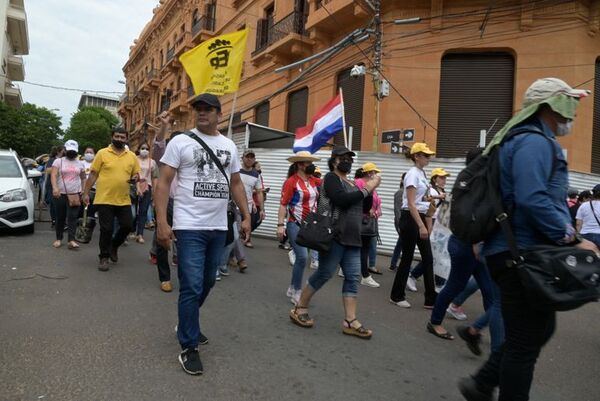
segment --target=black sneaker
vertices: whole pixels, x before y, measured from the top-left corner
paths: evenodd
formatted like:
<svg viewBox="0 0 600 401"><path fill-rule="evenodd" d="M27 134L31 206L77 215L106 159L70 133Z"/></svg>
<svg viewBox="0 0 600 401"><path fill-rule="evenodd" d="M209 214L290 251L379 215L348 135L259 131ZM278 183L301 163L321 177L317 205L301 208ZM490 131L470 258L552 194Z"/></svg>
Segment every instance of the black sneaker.
<svg viewBox="0 0 600 401"><path fill-rule="evenodd" d="M109 269L109 265L108 258L101 258L98 266L98 270L103 271L108 271Z"/></svg>
<svg viewBox="0 0 600 401"><path fill-rule="evenodd" d="M474 335L469 332L469 326L463 325L457 326L457 332L460 338L465 341L469 349L474 355L479 356L483 353L480 347L481 339L481 335L479 334Z"/></svg>
<svg viewBox="0 0 600 401"><path fill-rule="evenodd" d="M112 245L109 251L109 256L110 260L114 263L117 263L118 261L118 248L112 247Z"/></svg>
<svg viewBox="0 0 600 401"><path fill-rule="evenodd" d="M459 390L463 396L467 401L493 401L492 391L483 391L478 385L476 381L471 377L460 379L458 383Z"/></svg>
<svg viewBox="0 0 600 401"><path fill-rule="evenodd" d="M200 345L204 345L208 344L209 341L207 337L202 334L202 332L200 332L199 335L199 343Z"/></svg>
<svg viewBox="0 0 600 401"><path fill-rule="evenodd" d="M198 350L193 348L188 348L179 354L178 359L184 371L189 374L194 375L199 375L203 373L203 367L200 359Z"/></svg>

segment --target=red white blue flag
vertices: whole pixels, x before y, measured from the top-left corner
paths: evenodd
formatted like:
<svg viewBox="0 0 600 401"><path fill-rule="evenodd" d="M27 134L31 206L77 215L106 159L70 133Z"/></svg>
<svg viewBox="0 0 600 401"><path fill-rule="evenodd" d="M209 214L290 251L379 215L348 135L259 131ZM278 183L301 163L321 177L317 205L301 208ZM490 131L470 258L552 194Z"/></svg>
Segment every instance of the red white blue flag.
<svg viewBox="0 0 600 401"><path fill-rule="evenodd" d="M307 151L311 153L315 153L329 141L333 137L338 133L343 130L344 120L344 114L343 103L341 94L339 94L324 106L313 118L309 125L296 129L293 150L294 152Z"/></svg>

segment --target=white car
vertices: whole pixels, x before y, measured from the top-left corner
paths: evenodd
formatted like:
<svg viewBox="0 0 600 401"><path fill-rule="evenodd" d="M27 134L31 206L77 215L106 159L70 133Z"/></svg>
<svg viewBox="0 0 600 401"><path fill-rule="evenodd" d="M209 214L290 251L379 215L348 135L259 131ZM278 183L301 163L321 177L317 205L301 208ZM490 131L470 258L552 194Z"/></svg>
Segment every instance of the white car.
<svg viewBox="0 0 600 401"><path fill-rule="evenodd" d="M12 150L0 150L0 229L4 229L8 228L13 229L19 228L29 233L34 233L34 199L32 178L40 177L41 173L36 170L31 170L25 171L19 160L17 153Z"/></svg>

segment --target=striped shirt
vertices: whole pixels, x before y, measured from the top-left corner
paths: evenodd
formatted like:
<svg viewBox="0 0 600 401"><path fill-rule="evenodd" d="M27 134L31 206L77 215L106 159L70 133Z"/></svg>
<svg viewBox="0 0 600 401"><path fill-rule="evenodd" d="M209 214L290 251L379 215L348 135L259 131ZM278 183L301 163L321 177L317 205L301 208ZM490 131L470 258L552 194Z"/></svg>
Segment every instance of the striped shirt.
<svg viewBox="0 0 600 401"><path fill-rule="evenodd" d="M305 182L297 173L286 180L283 186L282 191L281 205L286 206L289 212L289 217L288 221L293 222L302 222L307 217L309 213L316 211L318 196L318 188L322 182L319 178L311 177Z"/></svg>

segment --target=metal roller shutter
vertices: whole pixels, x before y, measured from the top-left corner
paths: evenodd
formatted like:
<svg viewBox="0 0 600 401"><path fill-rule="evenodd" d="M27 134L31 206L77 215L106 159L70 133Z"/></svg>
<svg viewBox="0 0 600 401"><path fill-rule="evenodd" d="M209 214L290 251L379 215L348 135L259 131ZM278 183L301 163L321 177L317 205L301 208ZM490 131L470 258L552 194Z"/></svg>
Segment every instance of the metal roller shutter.
<svg viewBox="0 0 600 401"><path fill-rule="evenodd" d="M437 153L439 157L463 157L468 150L478 145L479 141L480 130L488 130L497 118L494 128L487 136L488 143L493 136L512 116L514 84L514 60L511 55L504 53L475 53L473 54L448 54L442 58L439 116L437 143Z"/></svg>
<svg viewBox="0 0 600 401"><path fill-rule="evenodd" d="M352 144L353 149L361 150L361 139L363 111L365 76L355 77L350 77L351 68L339 72L337 79L337 87L342 89L344 98L345 117L346 127L353 127ZM341 133L335 136L334 141L335 145L344 145L344 139Z"/></svg>
<svg viewBox="0 0 600 401"><path fill-rule="evenodd" d="M600 89L600 60L597 60L595 67L595 79L593 97L594 95L594 103L592 144L591 167L591 173L600 174L600 95L598 92Z"/></svg>
<svg viewBox="0 0 600 401"><path fill-rule="evenodd" d="M287 124L287 131L294 133L297 128L306 126L307 118L308 87L290 93L288 97Z"/></svg>

